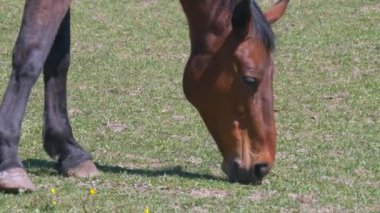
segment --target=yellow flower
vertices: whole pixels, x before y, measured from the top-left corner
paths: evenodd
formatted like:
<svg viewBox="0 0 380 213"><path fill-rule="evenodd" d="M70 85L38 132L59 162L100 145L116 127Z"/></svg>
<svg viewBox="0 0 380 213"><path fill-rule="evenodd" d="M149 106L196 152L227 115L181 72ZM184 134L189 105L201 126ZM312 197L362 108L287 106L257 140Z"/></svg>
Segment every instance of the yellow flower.
<svg viewBox="0 0 380 213"><path fill-rule="evenodd" d="M50 191L51 194L56 194L56 189L55 188L51 188Z"/></svg>
<svg viewBox="0 0 380 213"><path fill-rule="evenodd" d="M90 188L89 191L89 195L93 196L94 195L97 193L96 189L92 188Z"/></svg>
<svg viewBox="0 0 380 213"><path fill-rule="evenodd" d="M150 213L150 211L148 207L146 207L144 211L144 213Z"/></svg>
<svg viewBox="0 0 380 213"><path fill-rule="evenodd" d="M53 200L52 199L51 203L54 207L55 206L57 205L57 201Z"/></svg>

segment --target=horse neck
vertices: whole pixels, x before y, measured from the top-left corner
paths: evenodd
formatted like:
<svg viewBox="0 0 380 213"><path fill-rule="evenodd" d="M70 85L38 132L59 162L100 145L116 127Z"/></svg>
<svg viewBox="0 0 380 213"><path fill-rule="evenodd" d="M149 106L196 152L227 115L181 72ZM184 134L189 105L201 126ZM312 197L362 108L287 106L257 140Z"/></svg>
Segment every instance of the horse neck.
<svg viewBox="0 0 380 213"><path fill-rule="evenodd" d="M229 0L225 1L221 3L221 0L181 0L182 7L186 15L189 27L191 44L191 49L193 54L201 53L202 54L212 54L216 52L223 44L225 40L228 36L232 30L231 23L232 14L231 12Z"/></svg>

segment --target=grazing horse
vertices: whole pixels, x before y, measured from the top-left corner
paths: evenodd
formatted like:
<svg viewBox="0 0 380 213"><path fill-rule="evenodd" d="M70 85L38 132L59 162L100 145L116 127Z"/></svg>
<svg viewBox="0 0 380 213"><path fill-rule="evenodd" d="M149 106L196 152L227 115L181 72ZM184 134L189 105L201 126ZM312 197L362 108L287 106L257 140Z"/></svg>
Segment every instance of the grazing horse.
<svg viewBox="0 0 380 213"><path fill-rule="evenodd" d="M180 0L189 24L191 45L191 54L184 73L183 84L186 97L198 110L211 134L215 140L224 158L222 168L231 181L237 181L243 183L259 183L271 168L274 162L276 137L272 101L272 81L274 69L271 53L274 47L273 34L269 24L275 22L283 15L289 0L281 0L266 13L262 13L254 0ZM70 62L70 0L26 0L21 27L13 52L12 63L12 73L0 107L0 191L34 190L34 186L28 177L18 156L18 146L22 121L31 90L42 71L44 75L44 118L43 137L44 149L52 158L57 159L56 168L63 175L75 177L91 177L97 175L98 171L90 156L76 141L73 135L67 112L66 93L67 74Z"/></svg>

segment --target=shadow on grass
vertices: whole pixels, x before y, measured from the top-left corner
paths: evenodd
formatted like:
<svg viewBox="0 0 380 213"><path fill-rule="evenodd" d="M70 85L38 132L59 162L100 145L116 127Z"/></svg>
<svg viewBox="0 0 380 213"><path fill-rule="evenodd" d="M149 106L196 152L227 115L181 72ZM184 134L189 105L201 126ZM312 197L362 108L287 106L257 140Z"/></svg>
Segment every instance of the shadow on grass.
<svg viewBox="0 0 380 213"><path fill-rule="evenodd" d="M55 167L55 162L53 161L38 159L29 159L22 161L23 166L28 169L28 173L41 176L58 175L58 172L54 169ZM35 170L38 169L38 171Z"/></svg>
<svg viewBox="0 0 380 213"><path fill-rule="evenodd" d="M193 179L202 179L220 181L226 181L225 179L211 175L205 174L194 173L186 171L180 166L168 167L157 169L132 169L115 166L104 165L96 164L97 168L103 172L108 173L121 173L125 172L134 175L138 175L150 177L167 176L176 176L184 178Z"/></svg>
<svg viewBox="0 0 380 213"><path fill-rule="evenodd" d="M208 180L221 181L225 182L227 180L222 178L207 174L202 174L189 172L184 170L181 166L168 167L156 169L142 169L136 168L132 169L118 166L108 165L103 165L96 163L97 168L101 171L105 173L127 173L133 175L137 175L149 177L170 176L176 176L184 178L193 179L203 179ZM36 159L28 159L22 162L26 168L31 170L30 172L37 175L41 175L41 173L45 175L59 174L51 170L55 168L55 162L46 160ZM40 171L32 171L37 168Z"/></svg>

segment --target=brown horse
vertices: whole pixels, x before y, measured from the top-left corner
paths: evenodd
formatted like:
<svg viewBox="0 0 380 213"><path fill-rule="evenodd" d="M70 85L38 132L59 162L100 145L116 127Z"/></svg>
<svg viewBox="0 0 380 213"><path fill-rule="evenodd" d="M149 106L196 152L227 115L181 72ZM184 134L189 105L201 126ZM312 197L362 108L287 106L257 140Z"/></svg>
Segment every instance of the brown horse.
<svg viewBox="0 0 380 213"><path fill-rule="evenodd" d="M272 103L272 80L274 69L271 53L274 46L273 35L269 24L280 18L286 9L289 0L282 0L264 15L254 0L180 0L188 19L190 29L191 53L184 75L184 90L187 98L199 111L223 155L223 169L231 180L246 183L258 183L273 165L275 153L275 142L276 136ZM12 62L12 72L0 109L0 191L34 190L34 186L28 177L18 156L18 147L21 124L32 87L43 70L45 88L44 126L43 133L44 149L53 158L57 159L56 169L64 175L78 177L90 177L99 174L88 153L83 150L74 138L67 113L66 92L67 74L70 62L70 0L26 0L21 28L14 48Z"/></svg>

